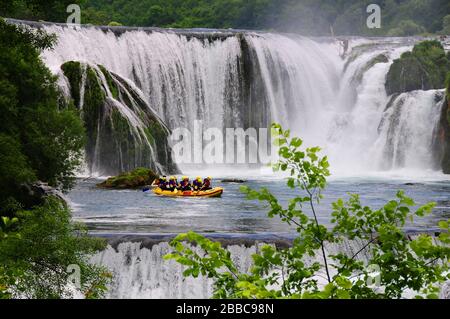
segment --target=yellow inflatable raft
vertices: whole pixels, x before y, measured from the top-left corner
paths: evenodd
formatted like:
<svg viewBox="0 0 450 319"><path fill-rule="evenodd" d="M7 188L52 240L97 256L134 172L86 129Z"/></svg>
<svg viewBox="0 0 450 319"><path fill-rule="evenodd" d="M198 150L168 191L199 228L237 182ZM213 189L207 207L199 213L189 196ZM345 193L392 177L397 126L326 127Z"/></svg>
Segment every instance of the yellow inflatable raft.
<svg viewBox="0 0 450 319"><path fill-rule="evenodd" d="M212 189L204 191L182 191L176 190L172 192L171 191L163 190L158 187L153 190L153 192L157 195L173 197L219 197L221 196L223 192L223 188L219 187L216 187Z"/></svg>

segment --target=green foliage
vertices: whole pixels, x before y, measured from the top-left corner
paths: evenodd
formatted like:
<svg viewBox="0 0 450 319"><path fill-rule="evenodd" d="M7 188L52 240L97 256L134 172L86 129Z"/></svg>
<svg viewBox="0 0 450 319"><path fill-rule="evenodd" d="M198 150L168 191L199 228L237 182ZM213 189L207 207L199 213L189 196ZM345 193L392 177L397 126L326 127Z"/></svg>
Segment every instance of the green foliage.
<svg viewBox="0 0 450 319"><path fill-rule="evenodd" d="M116 0L110 1L88 0L82 6L82 23L87 23L107 25L111 21L116 21L124 25L187 28L199 27L214 28L259 29L273 30L311 35L330 35L332 26L336 35L344 35L359 34L368 35L413 35L425 32L437 32L441 30L444 16L450 12L449 1L437 0L422 1L412 0L399 1L389 0L378 1L364 0L248 0L137 0ZM367 6L372 3L379 3L382 9L382 27L378 29L368 29L366 23L368 15L366 11Z"/></svg>
<svg viewBox="0 0 450 319"><path fill-rule="evenodd" d="M98 0L66 0L62 1L26 0L5 0L0 11L1 16L32 20L42 20L64 22L67 16L66 10L67 4L74 3L81 5L82 23L105 25L153 26L162 27L189 28L203 27L210 28L261 29L299 33L307 35L330 35L332 27L336 35L414 35L426 32L448 34L450 5L448 1L440 0L429 0L425 1L409 0L400 1L390 0L258 0L115 0L108 1ZM371 3L378 3L382 9L382 27L378 29L368 29L366 23L367 15L366 8Z"/></svg>
<svg viewBox="0 0 450 319"><path fill-rule="evenodd" d="M108 23L108 26L122 26L122 24L118 22L114 21L110 21L112 22Z"/></svg>
<svg viewBox="0 0 450 319"><path fill-rule="evenodd" d="M108 86L112 94L115 99L118 99L119 95L119 90L117 86L113 80L111 75L110 72L108 72L104 66L100 65L99 64L99 68L105 77L108 84Z"/></svg>
<svg viewBox="0 0 450 319"><path fill-rule="evenodd" d="M450 35L450 14L447 14L442 20L442 25L443 29L441 30L441 34L448 35Z"/></svg>
<svg viewBox="0 0 450 319"><path fill-rule="evenodd" d="M0 147L1 151L0 172L0 184L10 186L0 189L0 207L5 208L6 202L14 201L17 189L22 183L34 181L38 179L47 182L51 185L60 187L65 190L71 186L74 180L73 170L80 164L82 153L84 131L78 114L74 107L69 105L61 105L59 101L63 100L60 93L57 89L55 78L39 58L40 50L51 48L55 40L54 36L50 36L41 31L33 31L26 28L11 25L0 19L0 41L2 49L0 53L0 116L2 123L0 130Z"/></svg>
<svg viewBox="0 0 450 319"><path fill-rule="evenodd" d="M32 194L26 193L29 184L39 180L67 191L74 183L74 170L81 163L84 140L84 131L78 112L72 103L67 103L57 88L56 79L40 59L41 51L52 47L56 40L55 36L46 34L43 30L34 30L7 23L0 18L0 119L2 123L0 127L0 208L0 298L22 297L27 298L58 298L70 296L68 281L70 273L66 267L72 264L80 266L81 275L81 291L86 298L101 297L110 278L105 269L89 264L88 259L90 254L104 247L104 242L88 237L86 229L80 225L71 222L69 209L58 200L50 198L40 198L36 204ZM75 1L16 1L2 1L0 14L25 18L45 18L51 20L64 21L66 5Z"/></svg>
<svg viewBox="0 0 450 319"><path fill-rule="evenodd" d="M0 8L0 17L13 17L26 20L42 20L58 22L65 22L69 14L65 11L69 4L82 4L86 0L2 0L2 5Z"/></svg>
<svg viewBox="0 0 450 319"><path fill-rule="evenodd" d="M275 170L288 172L287 186L298 191L298 195L291 199L285 208L267 188L257 191L244 186L242 190L249 199L257 199L266 203L269 208L268 216L278 218L295 228L297 235L290 248L278 249L271 245L264 245L253 257L254 264L249 274L240 272L233 262L229 252L218 243L192 232L178 236L170 243L174 250L165 259L172 259L185 266L184 275L196 277L200 275L214 278L214 298L339 298L346 299L369 298L401 298L406 289L410 289L419 297L436 298L439 291L439 285L448 278L448 262L450 255L449 223L443 220L438 225L442 230L435 243L430 235L423 234L412 240L402 231L406 221L429 214L435 205L431 202L412 211L417 204L402 191L398 192L396 197L377 210L362 205L358 195L351 194L347 201L340 199L332 204L332 227L328 229L318 221L315 205L321 201L329 172L328 158L319 156L319 147L302 148L302 139L290 137L290 133L274 123L273 128L277 138L274 143L279 146L280 159L274 166ZM350 240L362 243L359 250L351 255L341 252L334 254L325 254L328 245L338 244ZM375 277L379 277L378 285L371 285ZM359 256L363 253L368 257L367 263ZM319 278L325 280L325 284L319 284ZM308 262L312 256L316 257L314 262ZM378 271L378 276L374 276L374 270Z"/></svg>
<svg viewBox="0 0 450 319"><path fill-rule="evenodd" d="M439 41L433 40L423 41L414 46L413 51L403 53L400 58L395 60L391 66L386 78L386 89L388 94L399 93L421 89L425 90L432 89L440 89L444 87L446 75L450 70L450 55L446 55L444 48Z"/></svg>
<svg viewBox="0 0 450 319"><path fill-rule="evenodd" d="M61 65L61 69L68 80L70 84L71 96L74 101L76 107L80 108L80 92L81 90L80 85L82 81L81 66L81 62L70 61Z"/></svg>
<svg viewBox="0 0 450 319"><path fill-rule="evenodd" d="M425 28L419 25L412 20L404 20L400 21L397 27L391 29L388 33L389 36L411 36L423 33L425 32Z"/></svg>
<svg viewBox="0 0 450 319"><path fill-rule="evenodd" d="M30 211L21 211L17 213L18 218L10 219L3 217L1 224L1 234L5 234L0 240L0 297L3 289L4 297L45 298L62 298L71 296L69 281L71 273L67 267L72 264L80 267L80 291L87 297L93 296L101 297L111 276L104 268L89 263L89 256L105 247L105 241L87 236L87 229L80 224L71 221L70 212L66 206L56 199L49 198L45 205L37 207Z"/></svg>

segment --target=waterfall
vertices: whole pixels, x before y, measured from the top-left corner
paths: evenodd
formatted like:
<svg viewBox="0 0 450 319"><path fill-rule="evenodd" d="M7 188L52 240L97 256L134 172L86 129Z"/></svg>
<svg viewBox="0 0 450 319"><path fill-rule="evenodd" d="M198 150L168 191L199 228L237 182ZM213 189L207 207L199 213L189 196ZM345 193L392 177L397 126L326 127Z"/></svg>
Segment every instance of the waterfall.
<svg viewBox="0 0 450 319"><path fill-rule="evenodd" d="M160 298L183 299L200 299L211 298L213 291L213 280L200 275L198 278L184 277L182 273L187 268L172 260L164 260L163 256L173 251L167 242L152 243L149 247L143 241L133 242L124 241L113 246L109 245L105 250L94 255L91 260L94 263L105 266L112 272L113 280L108 289L106 297L115 299L128 298L156 299ZM252 255L258 252L263 244L255 241L253 245L241 244L235 241L232 245L225 246L230 253L233 261L240 272L249 273L253 263ZM366 242L359 240L345 240L339 243L327 243L325 247L327 256L341 253L352 256L365 247ZM306 254L302 260L307 266L315 262L323 263L323 256L319 253L312 257ZM360 261L367 264L371 256L369 250L364 248L356 258ZM450 281L446 280L442 286L440 298L448 300L449 294ZM317 276L319 285L326 285L324 269L322 276ZM404 294L404 298L413 298L416 294L408 289ZM331 275L335 274L335 268L330 268ZM410 234L411 239L416 238L417 234ZM440 242L434 238L434 245Z"/></svg>
<svg viewBox="0 0 450 319"><path fill-rule="evenodd" d="M432 93L409 93L395 97L387 96L385 88L386 75L394 59L412 48L416 40L411 38L349 39L349 49L343 59L339 41L332 39L311 39L295 35L258 32L178 30L93 27L69 27L61 25L34 23L32 27L39 27L58 36L56 48L43 53L43 60L55 74L59 74L61 65L68 61L78 61L92 65L102 65L109 71L132 83L141 94L146 103L170 130L182 127L193 130L195 120L203 120L203 128L266 128L273 121L277 121L305 140L306 145L320 145L329 156L333 174L362 174L379 171L405 169L412 171L434 170L439 169L426 153L431 152L430 143L439 120L439 102L431 98ZM413 153L414 148L421 151L419 155ZM163 149L162 152L170 153L170 149ZM159 153L164 146L158 146ZM401 146L406 141L409 146Z"/></svg>
<svg viewBox="0 0 450 319"><path fill-rule="evenodd" d="M212 296L212 280L201 276L197 279L193 278L184 278L182 274L184 269L183 266L172 260L168 261L164 260L163 256L173 251L167 242L156 244L149 248L141 247L141 243L124 242L118 245L115 249L110 246L105 250L99 253L92 258L92 262L106 266L113 274L113 280L112 284L109 288L107 298L146 298L150 299L167 298L208 298ZM248 271L252 264L252 260L251 256L256 252L256 247L253 246L249 248L235 245L228 248L232 255L233 259L241 271Z"/></svg>
<svg viewBox="0 0 450 319"><path fill-rule="evenodd" d="M381 169L388 169L406 167L412 169L426 169L432 167L434 162L433 151L433 147L440 118L440 114L444 97L444 90L430 90L428 91L415 91L401 94L393 98L387 109L384 113L379 128L380 133L374 147L376 160Z"/></svg>
<svg viewBox="0 0 450 319"><path fill-rule="evenodd" d="M167 298L211 298L213 290L212 280L201 275L197 278L184 278L182 274L185 267L172 260L164 260L163 256L173 251L166 241L148 247L142 247L142 242L122 242L114 248L110 246L105 250L92 257L92 262L106 267L113 273L113 281L108 290L106 297L115 299L126 298L144 298L148 299ZM256 253L262 244L255 244L248 247L238 244L234 244L227 247L235 264L241 272L249 272L253 262L252 255ZM327 254L335 254L339 252L344 252L351 255L357 252L365 244L361 242L350 241L337 244L327 244ZM311 263L317 261L321 262L321 254L316 257L305 256L305 263ZM367 260L368 255L361 253L361 260Z"/></svg>

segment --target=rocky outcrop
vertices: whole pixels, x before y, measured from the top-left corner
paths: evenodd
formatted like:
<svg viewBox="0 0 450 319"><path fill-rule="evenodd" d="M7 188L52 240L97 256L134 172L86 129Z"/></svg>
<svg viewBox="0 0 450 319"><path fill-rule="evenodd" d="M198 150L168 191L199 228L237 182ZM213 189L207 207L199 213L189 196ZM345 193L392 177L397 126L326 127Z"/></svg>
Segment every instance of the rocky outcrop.
<svg viewBox="0 0 450 319"><path fill-rule="evenodd" d="M22 184L19 189L17 193L18 199L24 209L31 209L36 206L39 206L44 204L46 198L51 197L55 198L65 205L67 204L66 200L64 196L61 192L45 183L40 181L30 184Z"/></svg>
<svg viewBox="0 0 450 319"><path fill-rule="evenodd" d="M386 83L385 85L388 95L416 90L442 89L445 85L445 79L446 73L450 71L450 53L446 54L443 47L439 41L424 41L414 46L413 51L403 53L399 59L395 60L391 66L386 78Z"/></svg>
<svg viewBox="0 0 450 319"><path fill-rule="evenodd" d="M171 156L171 150L168 144L168 138L170 131L158 116L146 102L138 88L131 82L110 71L100 65L91 65L73 61L64 63L61 67L70 87L70 94L74 103L79 109L85 125L87 135L86 150L86 162L90 171L103 175L113 175L139 167L149 167L157 173L177 173L178 169Z"/></svg>
<svg viewBox="0 0 450 319"><path fill-rule="evenodd" d="M364 65L359 69L352 79L352 82L357 84L361 83L362 79L366 72L379 63L387 63L389 62L389 58L384 54L379 54L370 60Z"/></svg>
<svg viewBox="0 0 450 319"><path fill-rule="evenodd" d="M144 186L151 185L158 176L150 169L142 168L138 168L130 172L121 173L117 176L109 178L105 181L96 185L101 188L116 189L135 189L140 188Z"/></svg>
<svg viewBox="0 0 450 319"><path fill-rule="evenodd" d="M447 75L446 86L446 99L443 106L442 110L441 119L441 127L439 137L443 150L442 153L442 166L444 174L450 174L450 71Z"/></svg>
<svg viewBox="0 0 450 319"><path fill-rule="evenodd" d="M222 179L221 182L224 183L245 183L246 181L247 180L239 179L229 178L231 179Z"/></svg>

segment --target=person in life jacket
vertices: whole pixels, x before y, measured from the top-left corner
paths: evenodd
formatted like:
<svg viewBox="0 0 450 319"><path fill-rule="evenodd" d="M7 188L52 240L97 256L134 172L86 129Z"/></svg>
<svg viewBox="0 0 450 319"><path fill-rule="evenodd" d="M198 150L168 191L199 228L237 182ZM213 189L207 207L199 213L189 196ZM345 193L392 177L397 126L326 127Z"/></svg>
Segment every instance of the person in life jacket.
<svg viewBox="0 0 450 319"><path fill-rule="evenodd" d="M175 176L171 176L168 184L168 189L173 192L176 188L177 190L178 184L177 180Z"/></svg>
<svg viewBox="0 0 450 319"><path fill-rule="evenodd" d="M180 190L185 191L190 191L191 189L191 185L189 181L189 178L185 176L184 177L183 175L182 180L180 184Z"/></svg>
<svg viewBox="0 0 450 319"><path fill-rule="evenodd" d="M196 177L196 178L193 182L192 184L193 188L194 191L198 191L201 190L202 186L203 186L201 177Z"/></svg>
<svg viewBox="0 0 450 319"><path fill-rule="evenodd" d="M162 176L159 180L158 187L163 190L165 190L167 185L167 180L166 176Z"/></svg>
<svg viewBox="0 0 450 319"><path fill-rule="evenodd" d="M211 184L211 177L208 176L208 177L204 179L203 184L201 188L201 190L208 190L212 189Z"/></svg>

